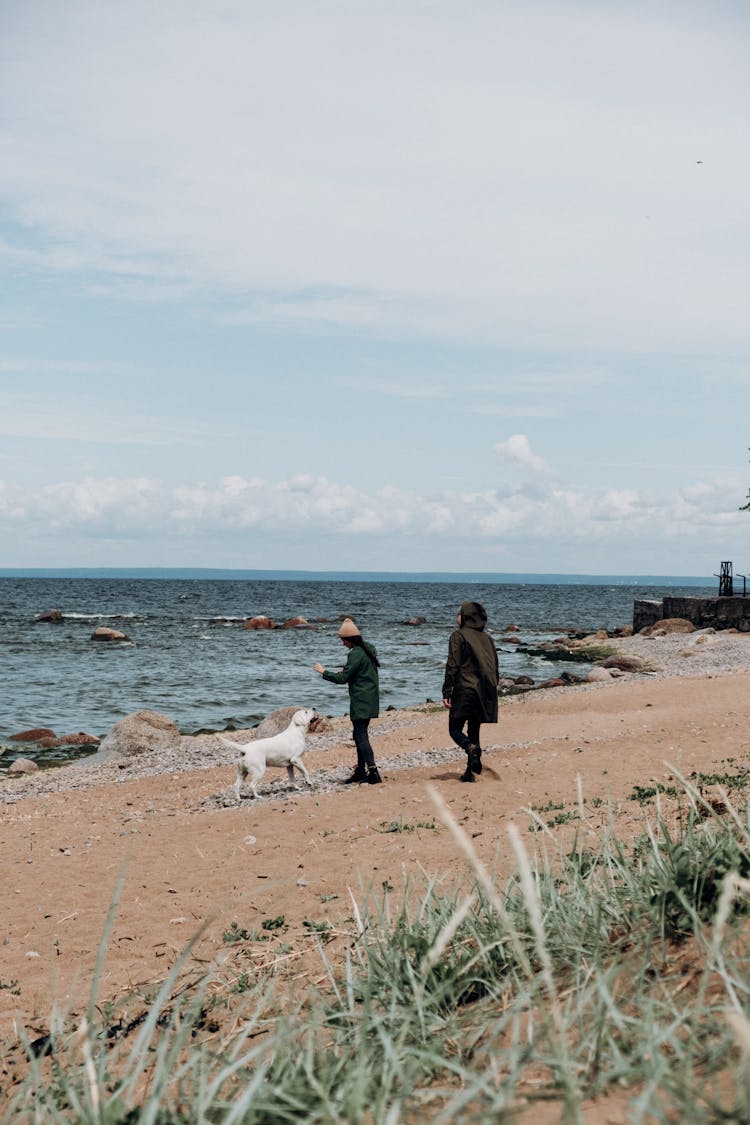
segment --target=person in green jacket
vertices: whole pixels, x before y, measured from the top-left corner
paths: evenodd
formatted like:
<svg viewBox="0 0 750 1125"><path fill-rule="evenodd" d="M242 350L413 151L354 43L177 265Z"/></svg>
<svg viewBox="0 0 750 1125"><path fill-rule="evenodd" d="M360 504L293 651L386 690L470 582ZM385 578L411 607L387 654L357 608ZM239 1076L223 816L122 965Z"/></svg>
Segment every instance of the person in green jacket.
<svg viewBox="0 0 750 1125"><path fill-rule="evenodd" d="M339 630L339 635L344 645L349 651L345 666L337 672L327 670L318 662L312 667L327 681L338 684L347 684L350 698L350 715L357 754L357 764L353 773L347 780L347 784L366 782L370 784L379 784L382 780L376 765L368 731L370 719L379 715L379 661L374 646L365 641L355 623L349 618L345 618Z"/></svg>
<svg viewBox="0 0 750 1125"><path fill-rule="evenodd" d="M460 780L464 782L474 782L482 770L480 738L480 726L482 722L498 722L498 684L499 672L497 652L494 642L484 630L487 622L487 612L481 604L473 601L465 601L461 606L457 616L457 628L450 636L442 693L444 706L449 709L449 734L453 741L467 752L467 767Z"/></svg>

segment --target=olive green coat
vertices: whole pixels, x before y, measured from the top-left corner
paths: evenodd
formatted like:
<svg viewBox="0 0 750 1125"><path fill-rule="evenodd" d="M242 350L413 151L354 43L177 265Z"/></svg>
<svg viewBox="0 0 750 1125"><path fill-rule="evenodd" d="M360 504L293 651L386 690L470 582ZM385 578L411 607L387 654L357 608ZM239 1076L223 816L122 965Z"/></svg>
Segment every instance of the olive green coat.
<svg viewBox="0 0 750 1125"><path fill-rule="evenodd" d="M325 670L322 674L324 679L337 684L347 684L350 698L350 717L352 721L377 717L379 713L379 678L377 665L369 658L365 649L358 646L349 650L346 664L340 672ZM375 652L374 646L368 645L371 650Z"/></svg>

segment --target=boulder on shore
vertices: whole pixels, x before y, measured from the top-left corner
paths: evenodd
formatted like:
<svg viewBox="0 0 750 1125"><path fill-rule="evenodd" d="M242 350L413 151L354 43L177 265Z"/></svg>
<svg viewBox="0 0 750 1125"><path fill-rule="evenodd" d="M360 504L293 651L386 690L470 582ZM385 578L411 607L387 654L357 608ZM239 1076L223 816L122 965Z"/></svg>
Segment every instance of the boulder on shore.
<svg viewBox="0 0 750 1125"><path fill-rule="evenodd" d="M8 770L8 774L15 775L21 775L39 771L39 767L37 763L29 759L19 758L12 762Z"/></svg>
<svg viewBox="0 0 750 1125"><path fill-rule="evenodd" d="M592 668L586 676L586 682L592 683L601 682L606 682L612 679L614 670L612 669L599 666Z"/></svg>
<svg viewBox="0 0 750 1125"><path fill-rule="evenodd" d="M252 739L272 737L286 729L289 725L294 714L305 706L301 704L277 709L263 719L257 726L252 729ZM319 734L331 729L331 725L324 715L317 714L307 730L311 734Z"/></svg>
<svg viewBox="0 0 750 1125"><path fill-rule="evenodd" d="M646 670L646 664L643 659L634 654L620 653L607 658L603 661L601 666L607 669L615 669L623 672L638 673Z"/></svg>
<svg viewBox="0 0 750 1125"><path fill-rule="evenodd" d="M179 748L180 734L178 727L170 718L156 712L143 710L124 717L112 727L100 744L96 756L96 760L113 757L127 758L155 751L175 751Z"/></svg>
<svg viewBox="0 0 750 1125"><path fill-rule="evenodd" d="M607 640L609 636L607 630L602 628L593 633L587 634L577 642L582 647L598 643Z"/></svg>
<svg viewBox="0 0 750 1125"><path fill-rule="evenodd" d="M653 624L645 627L640 631L640 635L646 637L659 637L679 633L691 633L696 631L696 627L690 620L683 618L664 618L657 621Z"/></svg>

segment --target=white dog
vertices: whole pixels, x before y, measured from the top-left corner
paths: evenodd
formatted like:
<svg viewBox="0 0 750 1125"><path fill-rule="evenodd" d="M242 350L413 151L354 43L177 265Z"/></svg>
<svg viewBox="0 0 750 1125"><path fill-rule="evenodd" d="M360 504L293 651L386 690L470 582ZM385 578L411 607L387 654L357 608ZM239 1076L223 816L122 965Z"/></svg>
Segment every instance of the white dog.
<svg viewBox="0 0 750 1125"><path fill-rule="evenodd" d="M295 712L287 728L274 736L243 743L233 741L220 734L215 735L223 744L240 752L237 777L234 787L235 800L239 802L242 783L249 777L253 796L258 797L257 784L264 774L267 766L286 767L290 782L295 783L294 766L300 770L307 784L312 787L312 781L301 759L306 747L305 737L310 725L317 716L315 709L301 709Z"/></svg>

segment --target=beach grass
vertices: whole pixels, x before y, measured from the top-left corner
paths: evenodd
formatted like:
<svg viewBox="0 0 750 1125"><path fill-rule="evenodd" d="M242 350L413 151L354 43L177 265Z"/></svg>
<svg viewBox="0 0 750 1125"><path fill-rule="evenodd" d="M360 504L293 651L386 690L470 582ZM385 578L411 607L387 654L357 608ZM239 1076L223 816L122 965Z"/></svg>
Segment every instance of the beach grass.
<svg viewBox="0 0 750 1125"><path fill-rule="evenodd" d="M555 1107L558 1121L581 1122L584 1106L615 1100L624 1121L750 1121L750 963L747 909L750 899L750 825L738 792L711 803L677 771L679 796L659 795L644 815L643 832L628 841L617 836L614 816L594 830L580 792L575 828L556 834L538 811L528 810L534 835L509 829L516 869L502 882L480 862L463 830L435 792L435 816L466 863L465 885L446 890L435 876L358 903L354 896L345 952L333 957L324 932L313 934L320 971L313 986L295 987L272 971L228 972L232 962L219 959L197 978L186 971L192 943L151 992L138 1017L123 1021L98 997L114 903L111 907L85 1017L73 1022L56 1016L43 1042L26 1042L0 1100L0 1117L21 1122L81 1122L91 1125L203 1123L379 1122L535 1121L543 1107ZM230 954L242 944L232 936L222 951Z"/></svg>

